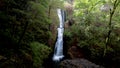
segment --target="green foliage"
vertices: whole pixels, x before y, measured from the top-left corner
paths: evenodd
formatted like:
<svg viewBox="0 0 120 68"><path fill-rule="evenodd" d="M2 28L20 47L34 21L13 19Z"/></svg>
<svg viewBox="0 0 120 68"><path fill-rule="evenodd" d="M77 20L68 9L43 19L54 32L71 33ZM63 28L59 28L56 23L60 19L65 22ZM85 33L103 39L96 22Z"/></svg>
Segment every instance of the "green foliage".
<svg viewBox="0 0 120 68"><path fill-rule="evenodd" d="M46 43L47 44L46 40L48 39L50 35L49 28L50 20L48 18L46 12L47 14L48 6L48 2L47 0L41 1L43 0L38 0L34 1L28 0L24 1L18 0L17 1L13 0L5 0L0 2L3 4L1 5L0 6L1 7L0 12L1 16L0 17L1 22L0 27L1 28L0 33L1 31L2 35L4 35L8 36L17 43L22 44L20 43L24 43L26 44L32 41L33 40L37 40L43 43ZM41 39L38 38L42 37L41 38ZM26 40L27 39L29 40Z"/></svg>
<svg viewBox="0 0 120 68"><path fill-rule="evenodd" d="M41 44L38 45L38 48L40 48L39 45L43 47L41 48L46 48L45 50L47 50L47 46L46 45L48 45L48 39L50 38L51 32L49 30L49 26L51 21L48 17L47 11L48 13L49 0L0 0L0 41L0 55L5 56L7 58L5 62L7 66L7 63L12 63L8 66L13 66L14 68L14 63L18 65L22 68L27 68L32 67L32 64L28 62L30 62L32 62L32 59L31 59L28 61L27 60L29 59L25 57L27 56L25 55L30 55L28 56L32 57L31 52L30 43L33 41L37 41L41 43ZM48 52L45 55L43 54L41 56L43 55L45 59L46 58L48 53L49 52L45 51ZM15 61L15 62L9 61L10 59L14 59ZM43 62L43 58L40 58L42 60L38 62ZM12 58L13 55L15 55L15 58ZM42 51L44 52L42 53L46 52L43 50ZM27 66L26 62L27 63L29 64ZM37 48L37 44L33 44L36 45ZM0 62L1 64L1 60L0 58ZM19 62L16 62L17 60ZM35 61L35 64L36 62L38 61ZM34 51L33 54L35 53ZM45 45L43 45L44 43ZM39 59L38 57L37 59ZM7 62L8 61L10 62ZM37 65L38 63L36 64Z"/></svg>
<svg viewBox="0 0 120 68"><path fill-rule="evenodd" d="M60 0L49 0L49 6L51 6L53 8L63 8L63 5L62 5L64 1ZM54 5L53 6L53 4L54 4Z"/></svg>
<svg viewBox="0 0 120 68"><path fill-rule="evenodd" d="M29 1L29 8L28 6L29 10L28 15L29 23L28 27L26 31L25 36L23 41L26 41L25 37L26 38L30 41L34 41L32 40L36 41L40 41L39 42L47 44L48 41L45 41L49 39L51 33L50 33L49 29L50 19L48 19L48 17L46 13L47 13L48 7L48 3L47 5L48 1L44 0L46 1L41 1L41 2L38 0L36 1ZM45 3L47 4L44 4Z"/></svg>
<svg viewBox="0 0 120 68"><path fill-rule="evenodd" d="M120 58L120 54L117 53L120 51L119 43L120 41L120 35L119 31L120 27L117 25L120 25L119 19L119 15L120 11L117 11L120 9L120 5L118 5L112 19L112 24L111 22L112 29L110 37L110 39L109 46L108 44L106 49L106 43L108 35L109 30L111 30L111 28L109 28L110 16L109 11L110 13L110 10L104 11L101 10L101 6L108 4L109 7L107 8L111 8L111 11L114 4L114 1L108 0L79 0L75 0L74 5L74 18L76 23L70 27L69 28L71 29L66 29L64 34L65 38L70 38L65 41L68 47L69 46L76 45L83 49L86 48L90 51L89 56L90 54L89 59L92 59L92 61L97 62L98 60L102 63L105 64L107 64L106 60L111 62L109 63L113 64L111 63L114 62L119 62L120 60L115 60L113 61L113 58L116 59L114 58L118 59L118 55ZM106 50L106 56L103 57L104 51L105 48ZM100 60L105 59L105 61L100 61ZM119 0L116 1L119 3ZM115 54L113 55L111 55L111 54ZM109 57L110 55L112 57Z"/></svg>
<svg viewBox="0 0 120 68"><path fill-rule="evenodd" d="M33 55L33 64L35 68L42 68L43 60L48 57L49 53L51 52L51 48L50 48L47 46L38 42L32 42L30 45L32 49Z"/></svg>

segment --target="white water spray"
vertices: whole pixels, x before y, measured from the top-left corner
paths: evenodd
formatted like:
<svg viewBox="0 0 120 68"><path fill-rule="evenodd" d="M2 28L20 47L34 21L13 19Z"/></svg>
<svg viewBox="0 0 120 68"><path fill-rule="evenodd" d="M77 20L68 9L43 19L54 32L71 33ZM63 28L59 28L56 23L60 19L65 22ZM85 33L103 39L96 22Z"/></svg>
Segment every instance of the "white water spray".
<svg viewBox="0 0 120 68"><path fill-rule="evenodd" d="M57 27L58 33L57 40L55 46L54 54L53 57L53 61L59 61L64 57L63 52L63 39L64 25L64 11L60 9L57 9L57 12L59 19L60 24L58 28Z"/></svg>

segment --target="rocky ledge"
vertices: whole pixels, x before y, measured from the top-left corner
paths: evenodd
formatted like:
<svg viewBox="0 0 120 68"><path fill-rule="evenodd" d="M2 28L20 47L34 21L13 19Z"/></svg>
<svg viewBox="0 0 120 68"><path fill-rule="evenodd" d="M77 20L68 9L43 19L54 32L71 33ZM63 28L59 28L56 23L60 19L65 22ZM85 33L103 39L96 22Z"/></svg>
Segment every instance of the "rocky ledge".
<svg viewBox="0 0 120 68"><path fill-rule="evenodd" d="M104 67L97 65L85 59L70 59L72 60L67 59L67 60L62 61L60 65L61 67L59 68L104 68Z"/></svg>

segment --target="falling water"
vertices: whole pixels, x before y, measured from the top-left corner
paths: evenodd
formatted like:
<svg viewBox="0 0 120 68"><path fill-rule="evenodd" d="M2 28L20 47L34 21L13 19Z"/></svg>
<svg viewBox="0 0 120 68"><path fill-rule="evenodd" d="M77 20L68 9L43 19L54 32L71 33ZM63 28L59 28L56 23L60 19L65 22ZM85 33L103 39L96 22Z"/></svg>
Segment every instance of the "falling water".
<svg viewBox="0 0 120 68"><path fill-rule="evenodd" d="M60 61L60 59L62 59L64 57L63 52L63 39L64 25L64 11L60 9L57 9L57 12L59 19L60 24L58 28L57 27L58 33L57 40L55 46L54 54L53 57L53 61Z"/></svg>

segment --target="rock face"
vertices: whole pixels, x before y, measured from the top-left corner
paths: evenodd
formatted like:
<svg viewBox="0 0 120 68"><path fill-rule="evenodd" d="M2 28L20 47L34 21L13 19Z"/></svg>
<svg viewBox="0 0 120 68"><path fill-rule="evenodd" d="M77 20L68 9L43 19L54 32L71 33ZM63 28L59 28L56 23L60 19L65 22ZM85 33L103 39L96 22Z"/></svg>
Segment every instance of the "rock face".
<svg viewBox="0 0 120 68"><path fill-rule="evenodd" d="M68 54L71 56L69 57L73 59L76 58L83 58L84 56L82 49L81 49L77 46L73 46L68 49Z"/></svg>
<svg viewBox="0 0 120 68"><path fill-rule="evenodd" d="M104 67L97 65L85 59L76 59L68 60L69 59L62 61L60 65L61 67L59 68L104 68Z"/></svg>

